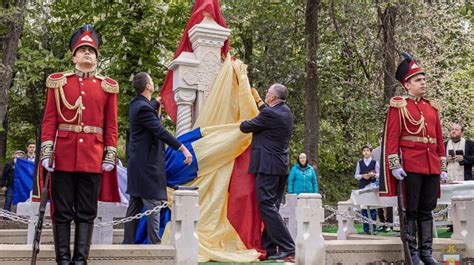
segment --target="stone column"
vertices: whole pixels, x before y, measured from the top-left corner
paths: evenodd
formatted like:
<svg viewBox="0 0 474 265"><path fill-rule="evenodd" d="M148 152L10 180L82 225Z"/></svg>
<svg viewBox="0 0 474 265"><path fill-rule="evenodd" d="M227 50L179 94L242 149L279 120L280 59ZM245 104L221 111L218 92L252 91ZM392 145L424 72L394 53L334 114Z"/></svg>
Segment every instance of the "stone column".
<svg viewBox="0 0 474 265"><path fill-rule="evenodd" d="M453 232L452 239L459 239L464 241L466 245L467 257L474 257L474 196L456 196L452 198L452 207L449 214L453 222Z"/></svg>
<svg viewBox="0 0 474 265"><path fill-rule="evenodd" d="M193 48L193 52L183 52L170 64L169 69L173 70L173 90L175 94L175 100L178 106L177 115L177 136L190 131L194 122L197 118L203 105L213 86L215 79L222 67L221 49L230 34L230 30L219 25L209 16L205 16L202 22L191 28L188 35Z"/></svg>
<svg viewBox="0 0 474 265"><path fill-rule="evenodd" d="M198 264L198 246L197 223L198 222L200 213L199 208L199 194L197 191L183 190L178 190L173 193L173 205L171 221L171 242L176 251L175 258L175 264L180 265L194 265Z"/></svg>
<svg viewBox="0 0 474 265"><path fill-rule="evenodd" d="M324 221L324 210L322 207L321 195L316 193L298 194L298 201L296 211L297 226L296 249L296 263L300 265L325 265L325 257L326 253L324 239L322 235L322 224Z"/></svg>
<svg viewBox="0 0 474 265"><path fill-rule="evenodd" d="M200 64L193 53L187 52L182 52L179 57L178 57L170 64L169 69L173 71L173 83L174 99L177 105L176 135L179 136L191 130L192 126L192 111L196 96L196 92L197 86L194 81L183 78L188 72L193 71Z"/></svg>
<svg viewBox="0 0 474 265"><path fill-rule="evenodd" d="M340 240L347 240L349 234L357 233L354 224L354 219L349 217L342 216L338 214L337 216L338 224L337 239ZM355 206L354 205L350 200L348 201L338 202L338 212L344 214L348 216L351 216L351 208Z"/></svg>

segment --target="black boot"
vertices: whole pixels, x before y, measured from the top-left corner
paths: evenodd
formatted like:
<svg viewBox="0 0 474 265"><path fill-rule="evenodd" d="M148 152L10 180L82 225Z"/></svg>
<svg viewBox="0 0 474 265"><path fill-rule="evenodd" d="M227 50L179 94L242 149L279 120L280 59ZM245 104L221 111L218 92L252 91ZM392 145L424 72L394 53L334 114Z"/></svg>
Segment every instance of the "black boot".
<svg viewBox="0 0 474 265"><path fill-rule="evenodd" d="M70 223L66 223L62 224L53 224L53 234L55 250L56 258L57 265L69 265L71 261L70 244Z"/></svg>
<svg viewBox="0 0 474 265"><path fill-rule="evenodd" d="M417 246L416 237L417 226L415 221L407 221L408 225L407 229L408 235L407 240L409 247L410 255L411 253L411 258L413 265L418 265L422 264L421 261Z"/></svg>
<svg viewBox="0 0 474 265"><path fill-rule="evenodd" d="M76 223L75 226L75 236L74 249L73 264L78 265L87 265L87 261L92 237L93 228L94 224L92 223Z"/></svg>
<svg viewBox="0 0 474 265"><path fill-rule="evenodd" d="M419 232L419 249L421 260L427 265L433 265L440 264L437 260L433 258L432 253L432 244L433 238L432 234L433 230L433 220L430 220L426 221L418 222Z"/></svg>

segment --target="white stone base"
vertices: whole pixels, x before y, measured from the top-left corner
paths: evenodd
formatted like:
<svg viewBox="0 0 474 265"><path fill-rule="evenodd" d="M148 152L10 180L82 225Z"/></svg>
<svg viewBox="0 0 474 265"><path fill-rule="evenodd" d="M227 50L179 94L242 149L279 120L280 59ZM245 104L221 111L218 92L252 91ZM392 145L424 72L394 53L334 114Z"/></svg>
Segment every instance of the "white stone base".
<svg viewBox="0 0 474 265"><path fill-rule="evenodd" d="M175 250L173 246L159 245L91 245L90 256L88 262L89 265L144 265L153 264L168 265L175 265ZM31 264L32 247L29 245L0 245L0 264L17 265L27 265ZM37 261L37 265L50 265L55 263L54 247L51 245L41 245Z"/></svg>
<svg viewBox="0 0 474 265"><path fill-rule="evenodd" d="M394 262L403 260L402 244L399 238L392 238L394 239L374 240L326 240L326 265L340 264L349 265L359 265L378 262ZM457 250L465 257L466 251L466 246L462 240L442 239L434 239L433 256L438 259L438 261L442 260L442 255L448 247L450 245L455 245Z"/></svg>

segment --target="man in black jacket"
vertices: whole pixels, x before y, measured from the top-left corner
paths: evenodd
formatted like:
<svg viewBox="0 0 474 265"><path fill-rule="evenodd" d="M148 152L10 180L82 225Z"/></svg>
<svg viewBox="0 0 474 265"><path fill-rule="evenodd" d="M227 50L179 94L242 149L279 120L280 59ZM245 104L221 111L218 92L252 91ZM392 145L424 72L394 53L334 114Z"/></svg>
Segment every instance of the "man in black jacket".
<svg viewBox="0 0 474 265"><path fill-rule="evenodd" d="M262 246L267 252L267 259L271 260L282 259L290 259L294 256L295 250L295 244L279 213L279 209L289 171L289 161L288 148L293 126L293 115L290 109L285 103L288 93L287 88L280 84L273 84L268 90L265 98L266 106L254 91L254 96L261 110L258 116L251 120L242 122L240 126L240 130L245 133L253 133L251 148L251 155L249 169L249 174L256 174L256 195L260 214L265 227L262 237Z"/></svg>
<svg viewBox="0 0 474 265"><path fill-rule="evenodd" d="M166 184L166 171L164 149L164 142L175 150L179 150L183 153L185 160L183 162L189 165L192 161L192 155L185 146L169 133L163 126L157 112L160 103L155 100L151 100L152 93L154 92L154 84L151 78L147 73L141 72L134 76L133 85L136 91L137 95L131 102L129 108L129 119L130 137L128 149L127 177L128 179L127 188L127 192L130 196L129 206L127 210L127 217L136 215L141 212L143 207L148 211L161 204L161 201L167 201ZM147 220L147 230L149 242L153 244L159 244L161 241L159 235L159 213L152 213ZM125 224L124 244L134 244L139 219Z"/></svg>

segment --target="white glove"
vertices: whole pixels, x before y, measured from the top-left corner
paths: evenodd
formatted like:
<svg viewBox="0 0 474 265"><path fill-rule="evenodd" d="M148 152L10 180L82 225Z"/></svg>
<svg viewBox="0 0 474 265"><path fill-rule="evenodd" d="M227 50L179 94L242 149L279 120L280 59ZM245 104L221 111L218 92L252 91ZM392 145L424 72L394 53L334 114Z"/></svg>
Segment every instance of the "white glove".
<svg viewBox="0 0 474 265"><path fill-rule="evenodd" d="M394 177L398 180L403 180L405 176L407 176L406 172L402 169L404 168L395 168L397 169L392 169L391 172Z"/></svg>
<svg viewBox="0 0 474 265"><path fill-rule="evenodd" d="M113 170L114 169L114 165L109 163L102 163L102 170L108 172Z"/></svg>
<svg viewBox="0 0 474 265"><path fill-rule="evenodd" d="M442 171L440 175L440 178L442 182L447 181L448 177L447 172L443 171Z"/></svg>
<svg viewBox="0 0 474 265"><path fill-rule="evenodd" d="M42 166L49 172L54 172L54 168L51 168L49 165L49 163L50 159L48 158L46 158L42 160Z"/></svg>

